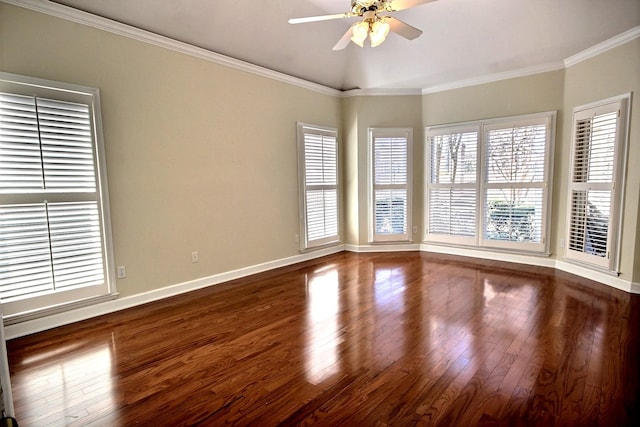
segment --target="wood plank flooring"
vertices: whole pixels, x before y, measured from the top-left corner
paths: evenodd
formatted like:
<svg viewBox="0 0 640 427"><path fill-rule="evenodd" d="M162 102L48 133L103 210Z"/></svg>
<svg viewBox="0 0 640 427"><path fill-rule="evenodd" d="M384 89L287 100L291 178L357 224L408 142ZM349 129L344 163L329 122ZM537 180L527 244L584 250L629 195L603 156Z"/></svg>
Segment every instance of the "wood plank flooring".
<svg viewBox="0 0 640 427"><path fill-rule="evenodd" d="M7 342L17 416L20 426L215 426L219 425L410 426L628 426L639 422L640 298L587 280L541 268L422 253L355 254L345 252Z"/></svg>

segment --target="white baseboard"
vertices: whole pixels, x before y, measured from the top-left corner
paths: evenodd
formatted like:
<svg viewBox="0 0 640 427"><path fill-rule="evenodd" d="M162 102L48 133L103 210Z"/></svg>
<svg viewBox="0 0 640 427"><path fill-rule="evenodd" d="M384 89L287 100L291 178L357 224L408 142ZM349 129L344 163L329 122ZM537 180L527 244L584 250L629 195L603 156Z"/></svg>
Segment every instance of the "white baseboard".
<svg viewBox="0 0 640 427"><path fill-rule="evenodd" d="M630 293L640 294L640 283L630 282L611 275L593 270L561 260L556 260L546 257L492 251L424 244L405 244L357 245L340 245L259 264L182 283L165 287L147 292L104 302L45 317L5 326L6 339L15 338L114 312L237 279L344 251L363 253L413 251L422 251L501 261L553 268L593 280Z"/></svg>
<svg viewBox="0 0 640 427"><path fill-rule="evenodd" d="M170 297L263 272L344 251L344 244L263 263L186 282L177 284L130 296L104 302L52 315L5 326L6 339L11 339L35 333L107 314Z"/></svg>
<svg viewBox="0 0 640 427"><path fill-rule="evenodd" d="M365 245L345 245L345 250L350 252L363 253L386 252L397 252L416 251L420 251L420 244L408 243L404 244L387 244Z"/></svg>
<svg viewBox="0 0 640 427"><path fill-rule="evenodd" d="M561 260L555 260L555 268L559 270L585 278L631 293L640 293L640 292L633 292L633 283L622 279L614 275L587 268L573 263Z"/></svg>
<svg viewBox="0 0 640 427"><path fill-rule="evenodd" d="M490 251L485 249L479 250L468 248L462 248L424 244L420 246L422 251L462 256L523 264L553 268L604 284L630 293L636 293L640 294L640 284L631 282L620 278L614 275L584 267L567 261L531 255Z"/></svg>
<svg viewBox="0 0 640 427"><path fill-rule="evenodd" d="M478 250L469 248L455 247L427 244L421 244L420 251L454 255L497 261L525 264L537 266L555 268L554 260L545 256L535 256L523 254L517 254L505 252L492 251L486 249Z"/></svg>

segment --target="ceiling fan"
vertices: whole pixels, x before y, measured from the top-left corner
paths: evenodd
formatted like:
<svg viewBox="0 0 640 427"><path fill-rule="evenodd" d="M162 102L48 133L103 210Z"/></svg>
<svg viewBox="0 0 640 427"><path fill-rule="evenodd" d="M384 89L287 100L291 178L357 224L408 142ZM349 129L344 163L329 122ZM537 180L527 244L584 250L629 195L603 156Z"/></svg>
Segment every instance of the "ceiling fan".
<svg viewBox="0 0 640 427"><path fill-rule="evenodd" d="M290 24L295 24L357 17L361 17L362 21L353 24L332 49L336 51L343 49L352 41L362 48L368 36L372 48L381 44L385 40L390 30L407 39L412 40L420 36L422 31L392 16L379 14L394 12L414 7L434 0L351 0L351 10L344 13L288 19Z"/></svg>

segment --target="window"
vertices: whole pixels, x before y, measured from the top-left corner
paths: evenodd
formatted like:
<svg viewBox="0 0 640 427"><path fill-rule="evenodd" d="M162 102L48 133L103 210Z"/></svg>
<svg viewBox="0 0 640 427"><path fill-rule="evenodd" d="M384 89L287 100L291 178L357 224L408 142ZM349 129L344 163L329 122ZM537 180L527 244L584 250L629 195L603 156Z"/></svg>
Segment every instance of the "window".
<svg viewBox="0 0 640 427"><path fill-rule="evenodd" d="M427 128L428 148L427 152L426 215L426 237L428 241L522 251L547 252L547 220L549 209L550 156L553 150L553 135L556 113L543 113L511 118L497 119L478 122Z"/></svg>
<svg viewBox="0 0 640 427"><path fill-rule="evenodd" d="M372 242L410 241L411 224L411 169L412 129L369 129L369 146L370 198L369 196L370 214L369 239Z"/></svg>
<svg viewBox="0 0 640 427"><path fill-rule="evenodd" d="M546 119L533 118L520 120L515 123L484 124L484 163L482 189L483 208L481 245L544 252L547 205L548 159L550 151L550 122Z"/></svg>
<svg viewBox="0 0 640 427"><path fill-rule="evenodd" d="M5 315L15 315L80 301L88 301L116 292L109 280L109 223L107 215L105 171L101 151L99 97L98 90L0 73L0 294Z"/></svg>
<svg viewBox="0 0 640 427"><path fill-rule="evenodd" d="M427 196L428 216L427 231L432 240L472 245L476 243L476 216L478 195L477 172L478 140L478 126L464 127L450 128L432 132L429 138L429 150L431 154L429 160L428 192Z"/></svg>
<svg viewBox="0 0 640 427"><path fill-rule="evenodd" d="M303 124L298 124L298 149L299 155L301 218L301 249L304 250L340 242L339 228L339 189L337 131L333 129L325 128Z"/></svg>
<svg viewBox="0 0 640 427"><path fill-rule="evenodd" d="M566 257L613 271L618 270L619 240L619 214L621 209L626 145L626 135L629 99L628 95L593 105L579 107L574 110L572 148L571 171L568 200L568 216Z"/></svg>

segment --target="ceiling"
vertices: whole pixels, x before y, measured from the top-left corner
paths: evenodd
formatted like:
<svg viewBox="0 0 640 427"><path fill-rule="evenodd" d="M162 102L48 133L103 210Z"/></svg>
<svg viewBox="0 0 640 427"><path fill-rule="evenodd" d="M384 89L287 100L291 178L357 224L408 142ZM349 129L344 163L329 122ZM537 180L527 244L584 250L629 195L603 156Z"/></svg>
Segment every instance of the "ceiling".
<svg viewBox="0 0 640 427"><path fill-rule="evenodd" d="M498 74L562 63L564 59L640 25L640 0L439 0L394 13L395 17L425 32L412 42L391 33L382 46L361 48L352 43L343 51L333 51L332 47L357 18L292 25L287 22L289 18L346 12L351 8L349 0L57 0L55 2L123 23L240 60L339 90L362 89L425 89Z"/></svg>

